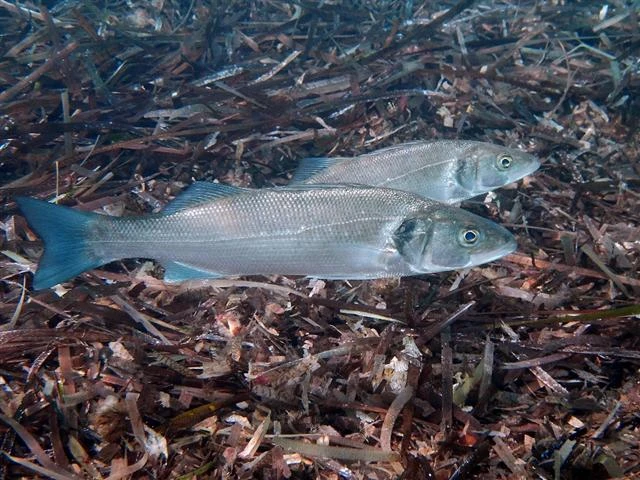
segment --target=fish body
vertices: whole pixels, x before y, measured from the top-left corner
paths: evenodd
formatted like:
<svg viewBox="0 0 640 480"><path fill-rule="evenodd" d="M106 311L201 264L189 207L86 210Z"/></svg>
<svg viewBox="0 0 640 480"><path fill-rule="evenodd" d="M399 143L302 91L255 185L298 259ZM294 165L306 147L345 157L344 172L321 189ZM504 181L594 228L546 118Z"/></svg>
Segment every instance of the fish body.
<svg viewBox="0 0 640 480"><path fill-rule="evenodd" d="M34 289L47 288L87 270L117 259L141 257L157 259L165 268L165 279L169 281L260 274L303 275L329 279L367 279L421 274L469 267L496 259L513 251L516 245L513 236L504 228L471 213L396 190L346 185L305 186L277 189L248 190L205 182L196 182L175 199L162 213L137 217L113 217L83 212L26 197L15 199L32 227L44 240L44 252L34 279Z"/></svg>
<svg viewBox="0 0 640 480"><path fill-rule="evenodd" d="M351 158L310 158L302 160L292 179L292 183L317 184L354 183L401 190L449 204L456 203L504 186L534 172L540 165L539 158L522 151L483 142L460 140L433 140L400 144Z"/></svg>

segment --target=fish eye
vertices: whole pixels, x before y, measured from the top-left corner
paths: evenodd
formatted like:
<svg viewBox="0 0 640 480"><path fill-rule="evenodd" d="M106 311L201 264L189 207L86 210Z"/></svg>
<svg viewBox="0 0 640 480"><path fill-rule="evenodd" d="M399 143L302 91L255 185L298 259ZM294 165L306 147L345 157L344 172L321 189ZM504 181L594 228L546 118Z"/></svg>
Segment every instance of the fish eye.
<svg viewBox="0 0 640 480"><path fill-rule="evenodd" d="M472 246L478 242L480 236L479 231L471 228L466 228L460 231L460 239L462 244L466 246Z"/></svg>
<svg viewBox="0 0 640 480"><path fill-rule="evenodd" d="M511 165L513 161L513 159L510 155L506 154L502 154L497 157L497 159L496 164L498 169L503 171L508 169Z"/></svg>

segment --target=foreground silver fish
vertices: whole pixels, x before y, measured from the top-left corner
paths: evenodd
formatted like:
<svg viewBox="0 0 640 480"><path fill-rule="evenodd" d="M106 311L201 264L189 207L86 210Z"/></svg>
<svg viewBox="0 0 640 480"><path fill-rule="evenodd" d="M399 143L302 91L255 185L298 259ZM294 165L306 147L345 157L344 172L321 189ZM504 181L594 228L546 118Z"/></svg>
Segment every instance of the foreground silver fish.
<svg viewBox="0 0 640 480"><path fill-rule="evenodd" d="M87 270L117 259L136 257L154 258L164 265L167 281L226 276L261 274L305 275L330 279L366 279L419 274L470 267L502 257L515 249L516 243L508 231L492 222L460 209L446 206L400 191L348 185L295 187L291 188L251 190L204 182L196 182L178 197L160 214L138 217L117 218L83 212L26 197L16 199L31 226L44 239L45 249L33 284L36 289L47 288Z"/></svg>
<svg viewBox="0 0 640 480"><path fill-rule="evenodd" d="M449 204L456 203L504 186L534 172L540 165L539 159L525 152L488 143L462 140L433 140L400 144L351 158L311 158L303 159L292 180L293 183L317 184L354 183L401 190Z"/></svg>

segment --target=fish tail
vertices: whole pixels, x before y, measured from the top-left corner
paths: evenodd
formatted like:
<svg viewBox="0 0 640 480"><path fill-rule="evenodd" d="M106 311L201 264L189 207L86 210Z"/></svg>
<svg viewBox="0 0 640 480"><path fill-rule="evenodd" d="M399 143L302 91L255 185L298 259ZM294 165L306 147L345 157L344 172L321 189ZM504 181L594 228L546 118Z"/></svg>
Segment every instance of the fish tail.
<svg viewBox="0 0 640 480"><path fill-rule="evenodd" d="M38 290L48 288L90 269L100 266L105 261L96 256L87 240L91 225L100 220L99 215L74 209L27 197L16 197L16 201L31 227L42 239L44 243L44 251L40 259L38 268L34 276L33 289Z"/></svg>

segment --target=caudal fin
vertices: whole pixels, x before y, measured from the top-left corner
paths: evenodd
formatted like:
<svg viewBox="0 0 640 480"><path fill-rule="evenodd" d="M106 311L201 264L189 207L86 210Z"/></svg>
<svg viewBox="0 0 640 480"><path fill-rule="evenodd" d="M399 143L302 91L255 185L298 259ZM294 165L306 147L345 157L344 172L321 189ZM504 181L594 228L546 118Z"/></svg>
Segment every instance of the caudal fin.
<svg viewBox="0 0 640 480"><path fill-rule="evenodd" d="M37 290L48 288L88 270L101 265L104 261L96 257L90 248L86 240L87 234L91 225L100 218L95 214L74 210L70 208L27 197L16 197L16 201L31 227L42 239L44 243L44 253L40 259L38 269L34 276L33 288Z"/></svg>

